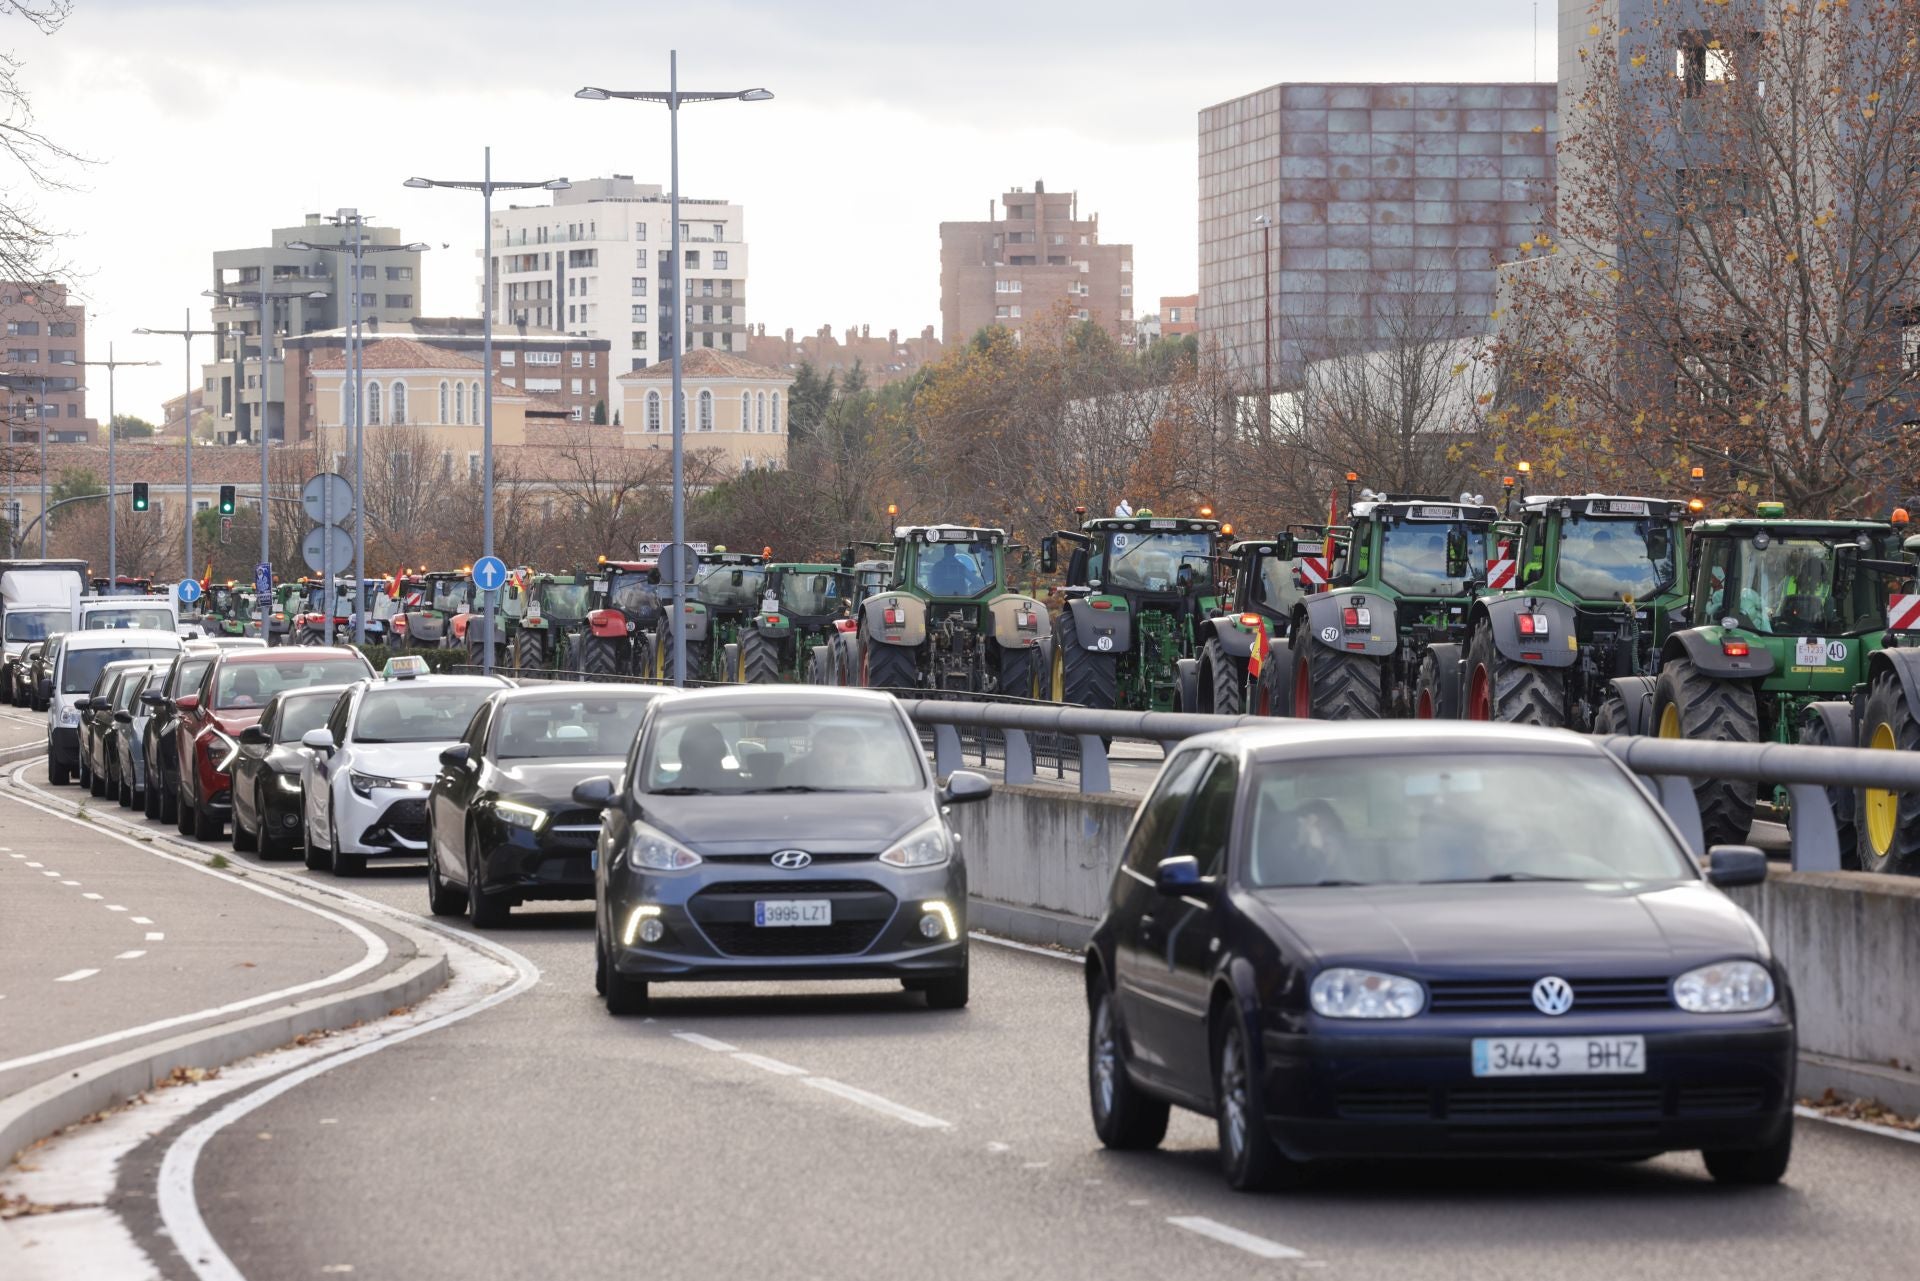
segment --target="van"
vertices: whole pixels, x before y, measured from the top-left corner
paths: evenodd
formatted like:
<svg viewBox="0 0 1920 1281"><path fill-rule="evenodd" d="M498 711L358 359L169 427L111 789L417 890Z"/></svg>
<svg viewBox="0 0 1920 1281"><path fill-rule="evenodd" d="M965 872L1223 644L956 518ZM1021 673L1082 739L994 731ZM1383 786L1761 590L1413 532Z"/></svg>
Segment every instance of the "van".
<svg viewBox="0 0 1920 1281"><path fill-rule="evenodd" d="M50 642L53 651L45 669L50 672L41 689L48 706L48 756L50 781L55 785L65 785L78 764L80 703L90 698L93 685L107 663L136 659L171 660L183 646L179 637L172 630L128 628L68 632Z"/></svg>
<svg viewBox="0 0 1920 1281"><path fill-rule="evenodd" d="M161 630L175 633L179 624L178 598L171 594L154 594L145 596L84 596L77 602L75 630Z"/></svg>

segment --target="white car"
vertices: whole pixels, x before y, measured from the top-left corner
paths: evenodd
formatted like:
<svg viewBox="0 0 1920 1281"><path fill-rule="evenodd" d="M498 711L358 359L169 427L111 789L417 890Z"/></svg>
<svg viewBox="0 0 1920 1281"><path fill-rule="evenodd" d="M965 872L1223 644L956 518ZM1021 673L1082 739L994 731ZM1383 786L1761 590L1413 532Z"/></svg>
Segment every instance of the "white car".
<svg viewBox="0 0 1920 1281"><path fill-rule="evenodd" d="M347 876L363 872L370 858L424 858L427 850L427 795L440 769L440 751L462 739L473 717L488 696L512 685L505 678L390 675L350 685L335 705L324 727L303 735L302 745L311 750L302 772L306 865Z"/></svg>
<svg viewBox="0 0 1920 1281"><path fill-rule="evenodd" d="M110 663L133 660L170 661L183 645L171 632L154 630L70 631L49 642L55 649L48 665L50 675L46 682L49 777L54 786L65 785L79 763L79 702L91 697L91 691L102 670Z"/></svg>

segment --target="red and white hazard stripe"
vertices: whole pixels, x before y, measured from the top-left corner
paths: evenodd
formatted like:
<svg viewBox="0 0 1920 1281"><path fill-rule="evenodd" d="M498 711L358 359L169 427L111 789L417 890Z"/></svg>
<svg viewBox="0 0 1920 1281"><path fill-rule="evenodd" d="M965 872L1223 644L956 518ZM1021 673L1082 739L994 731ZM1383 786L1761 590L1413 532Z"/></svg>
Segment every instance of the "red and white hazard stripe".
<svg viewBox="0 0 1920 1281"><path fill-rule="evenodd" d="M1888 630L1897 631L1907 631L1920 629L1920 594L1896 594L1891 599L1888 612Z"/></svg>
<svg viewBox="0 0 1920 1281"><path fill-rule="evenodd" d="M1311 556L1301 556L1299 560L1299 571L1302 582L1309 586L1324 585L1329 582L1331 575L1328 561L1324 558Z"/></svg>
<svg viewBox="0 0 1920 1281"><path fill-rule="evenodd" d="M1517 576L1517 561L1512 559L1499 559L1488 562L1488 587L1492 590L1508 589L1514 587Z"/></svg>

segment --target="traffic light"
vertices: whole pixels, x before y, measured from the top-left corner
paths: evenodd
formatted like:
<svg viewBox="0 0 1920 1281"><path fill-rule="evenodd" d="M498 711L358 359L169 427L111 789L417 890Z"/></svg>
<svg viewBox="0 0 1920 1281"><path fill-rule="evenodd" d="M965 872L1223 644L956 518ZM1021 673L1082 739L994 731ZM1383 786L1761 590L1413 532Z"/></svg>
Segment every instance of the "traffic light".
<svg viewBox="0 0 1920 1281"><path fill-rule="evenodd" d="M132 507L135 512L145 512L149 510L149 486L147 482L134 482L132 486Z"/></svg>
<svg viewBox="0 0 1920 1281"><path fill-rule="evenodd" d="M235 513L236 505L236 487L232 485L222 485L219 489L219 513L224 516L230 516Z"/></svg>

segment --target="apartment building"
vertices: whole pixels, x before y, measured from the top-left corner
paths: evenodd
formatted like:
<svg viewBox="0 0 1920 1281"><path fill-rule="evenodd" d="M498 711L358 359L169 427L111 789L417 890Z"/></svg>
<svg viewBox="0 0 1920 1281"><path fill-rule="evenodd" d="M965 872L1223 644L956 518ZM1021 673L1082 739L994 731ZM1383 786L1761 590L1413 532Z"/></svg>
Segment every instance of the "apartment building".
<svg viewBox="0 0 1920 1281"><path fill-rule="evenodd" d="M318 247L351 244L354 210L343 209L332 215L308 213L300 226L272 229L268 246L214 252L212 320L218 333L216 359L202 366L205 406L214 413L216 434L237 441L257 441L256 425L264 420L268 440L287 440L287 392L300 386L298 377L290 381L280 359L286 339L347 324L356 285L363 325L403 324L419 313L422 253L385 251L363 255L356 280L352 255ZM393 247L409 243L397 228L361 225L368 244ZM260 290L266 291L270 361L263 381Z"/></svg>
<svg viewBox="0 0 1920 1281"><path fill-rule="evenodd" d="M884 336L874 335L869 325L848 326L838 338L830 325L822 325L811 335L797 336L791 327L779 335L769 335L762 323L749 332L746 352L747 358L761 365L792 371L807 363L819 375L833 374L844 379L857 366L867 385L877 388L906 378L939 359L944 350L931 325L924 326L918 335L903 338L897 329L889 329Z"/></svg>
<svg viewBox="0 0 1920 1281"><path fill-rule="evenodd" d="M1159 301L1160 333L1162 337L1183 337L1198 334L1198 294L1180 296L1162 296Z"/></svg>
<svg viewBox="0 0 1920 1281"><path fill-rule="evenodd" d="M670 318L680 310L682 350L746 351L748 254L742 207L718 199L680 198L680 234L685 297L676 309L668 260L672 246L671 203L661 185L637 183L629 174L574 182L569 189L552 193L551 205L494 209L491 242L497 296L490 301L496 323L521 324L608 342L614 370L628 373L670 357L676 336Z"/></svg>
<svg viewBox="0 0 1920 1281"><path fill-rule="evenodd" d="M1019 332L1023 326L1056 316L1099 323L1123 342L1133 342L1133 246L1100 242L1098 214L1080 218L1076 192L1048 193L1043 182L1035 182L1032 193L1018 186L989 205L987 221L940 223L942 341L947 345L967 342L980 328L997 324Z"/></svg>
<svg viewBox="0 0 1920 1281"><path fill-rule="evenodd" d="M66 287L54 282L0 282L0 322L5 326L5 343L0 348L0 414L4 414L8 441L38 443L42 427L49 443L85 443L92 440L97 426L86 414L85 358L85 312L82 306L69 303Z"/></svg>

